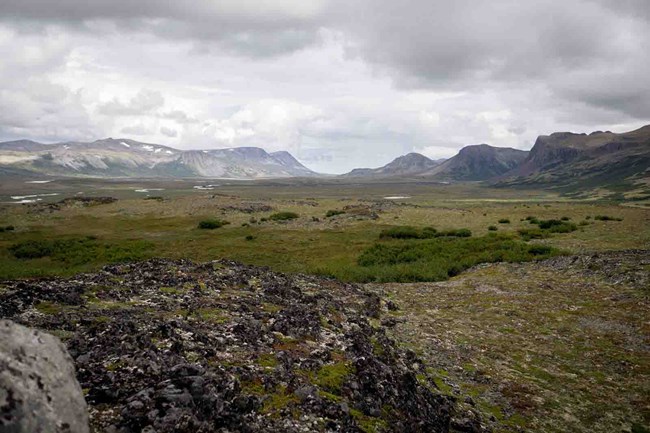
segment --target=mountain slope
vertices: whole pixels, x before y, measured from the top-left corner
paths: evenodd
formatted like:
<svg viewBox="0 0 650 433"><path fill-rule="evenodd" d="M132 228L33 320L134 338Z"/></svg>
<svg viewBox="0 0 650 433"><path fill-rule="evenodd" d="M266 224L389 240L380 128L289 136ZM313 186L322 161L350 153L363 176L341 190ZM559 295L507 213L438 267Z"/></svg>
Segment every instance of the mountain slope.
<svg viewBox="0 0 650 433"><path fill-rule="evenodd" d="M439 163L430 159L423 155L416 153L410 153L397 158L388 164L382 167L374 169L364 168L355 169L342 176L349 177L386 177L407 176L418 175L436 167Z"/></svg>
<svg viewBox="0 0 650 433"><path fill-rule="evenodd" d="M457 155L447 160L429 172L422 174L425 176L440 179L475 181L486 180L503 174L518 166L527 156L529 152L510 148L503 148L490 146L486 144L474 145L463 147Z"/></svg>
<svg viewBox="0 0 650 433"><path fill-rule="evenodd" d="M621 184L631 184L650 178L650 125L637 130L620 134L598 131L587 135L564 132L538 137L528 156L521 165L508 172L497 184L502 185L536 185L575 188Z"/></svg>
<svg viewBox="0 0 650 433"><path fill-rule="evenodd" d="M133 140L109 138L88 143L76 142L45 144L24 140L0 143L0 167L6 172L18 172L37 173L43 175L109 177L216 177L249 179L275 177L312 176L316 174L302 165L287 152L278 152L271 154L260 148L249 147L225 149L183 151L160 145L138 142Z"/></svg>

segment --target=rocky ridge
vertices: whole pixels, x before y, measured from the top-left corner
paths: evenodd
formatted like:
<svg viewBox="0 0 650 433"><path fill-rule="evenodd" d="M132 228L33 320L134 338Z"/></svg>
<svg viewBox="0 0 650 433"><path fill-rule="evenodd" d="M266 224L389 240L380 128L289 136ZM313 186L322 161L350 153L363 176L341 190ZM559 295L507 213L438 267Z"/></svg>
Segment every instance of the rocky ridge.
<svg viewBox="0 0 650 433"><path fill-rule="evenodd" d="M84 274L68 279L0 282L0 317L48 331L62 337L75 361L78 378L90 407L91 426L97 431L124 432L231 432L297 432L301 431L366 432L446 432L452 425L465 431L482 431L478 418L463 414L462 420L454 420L455 398L442 395L415 352L400 349L386 334L386 329L400 320L396 305L355 285L309 276L289 276L224 260L200 264L157 259L139 263L108 266L98 273Z"/></svg>

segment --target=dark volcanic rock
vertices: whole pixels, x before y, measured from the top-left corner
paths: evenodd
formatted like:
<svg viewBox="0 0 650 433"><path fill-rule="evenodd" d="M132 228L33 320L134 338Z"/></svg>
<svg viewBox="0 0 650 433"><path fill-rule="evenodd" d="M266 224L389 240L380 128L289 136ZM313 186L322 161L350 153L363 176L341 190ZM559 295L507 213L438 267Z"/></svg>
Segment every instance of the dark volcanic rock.
<svg viewBox="0 0 650 433"><path fill-rule="evenodd" d="M297 432L302 431L363 432L448 432L455 402L439 394L415 353L402 351L386 335L380 323L391 322L392 315L380 298L356 286L308 276L288 276L228 261L197 264L187 261L152 260L141 263L107 266L100 273L79 275L71 279L0 283L0 316L33 326L56 331L64 337L77 366L79 382L86 391L92 426L99 431L128 432Z"/></svg>
<svg viewBox="0 0 650 433"><path fill-rule="evenodd" d="M80 386L75 377L74 365L63 344L54 336L22 326L7 320L0 320L0 431L16 433L50 432L57 433L83 433L89 431L87 408Z"/></svg>

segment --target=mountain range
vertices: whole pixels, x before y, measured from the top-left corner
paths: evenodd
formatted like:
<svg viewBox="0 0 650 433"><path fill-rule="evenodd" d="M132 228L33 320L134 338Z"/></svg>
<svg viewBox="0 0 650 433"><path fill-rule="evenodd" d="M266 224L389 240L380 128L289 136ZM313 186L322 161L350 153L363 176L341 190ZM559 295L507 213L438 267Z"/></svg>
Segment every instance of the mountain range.
<svg viewBox="0 0 650 433"><path fill-rule="evenodd" d="M539 137L530 151L490 146L486 144L465 146L458 154L448 160L432 160L420 154L412 153L400 157L383 167L372 169L356 169L342 176L355 178L404 177L445 181L486 181L497 186L521 186L567 188L581 188L608 185L633 185L650 184L650 124L634 131L619 134L599 131L588 134L579 134L564 132Z"/></svg>
<svg viewBox="0 0 650 433"><path fill-rule="evenodd" d="M483 144L466 146L455 156L446 160L433 160L417 153L406 154L379 168L359 168L338 177L356 179L405 178L451 182L460 181L484 181L497 186L512 186L549 187L570 189L591 188L606 185L622 186L638 185L650 190L650 124L634 131L619 134L599 131L588 134L561 132L539 137L530 151L498 147ZM165 146L138 142L133 140L109 138L88 143L76 142L46 144L25 140L0 143L0 175L8 176L29 175L113 177L201 177L247 179L302 177L320 176L303 165L287 151L270 152L255 147L203 150L180 150Z"/></svg>
<svg viewBox="0 0 650 433"><path fill-rule="evenodd" d="M45 144L27 140L23 140L0 143L0 171L7 173L35 173L44 175L67 176L116 177L205 177L247 179L314 176L313 172L296 160L289 152L283 151L269 153L260 148L250 147L204 150L190 150L184 151L161 145L138 142L133 140L110 138L87 143L79 142L69 142L53 144Z"/></svg>

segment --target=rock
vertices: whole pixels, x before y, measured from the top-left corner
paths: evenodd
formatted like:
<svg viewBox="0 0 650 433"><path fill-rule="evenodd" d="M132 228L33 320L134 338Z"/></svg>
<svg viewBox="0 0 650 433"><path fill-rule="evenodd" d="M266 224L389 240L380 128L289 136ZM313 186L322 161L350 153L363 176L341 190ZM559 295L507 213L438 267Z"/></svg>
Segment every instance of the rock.
<svg viewBox="0 0 650 433"><path fill-rule="evenodd" d="M59 339L51 335L19 325L9 320L0 320L0 431L13 433L52 432L82 433L89 432L89 426L87 408L80 386L75 377L75 372L72 359Z"/></svg>
<svg viewBox="0 0 650 433"><path fill-rule="evenodd" d="M384 432L448 432L454 401L429 388L426 370L415 352L402 350L388 335L379 320L385 300L355 285L307 275L286 275L225 260L199 264L184 260L155 260L106 266L100 272L83 274L70 279L2 282L6 290L0 292L0 316L39 328L65 330L69 349L77 363L78 377L90 407L90 423L94 431L175 433L282 432L329 431L358 432L367 419L376 420ZM37 306L45 301L54 308L40 313Z"/></svg>

